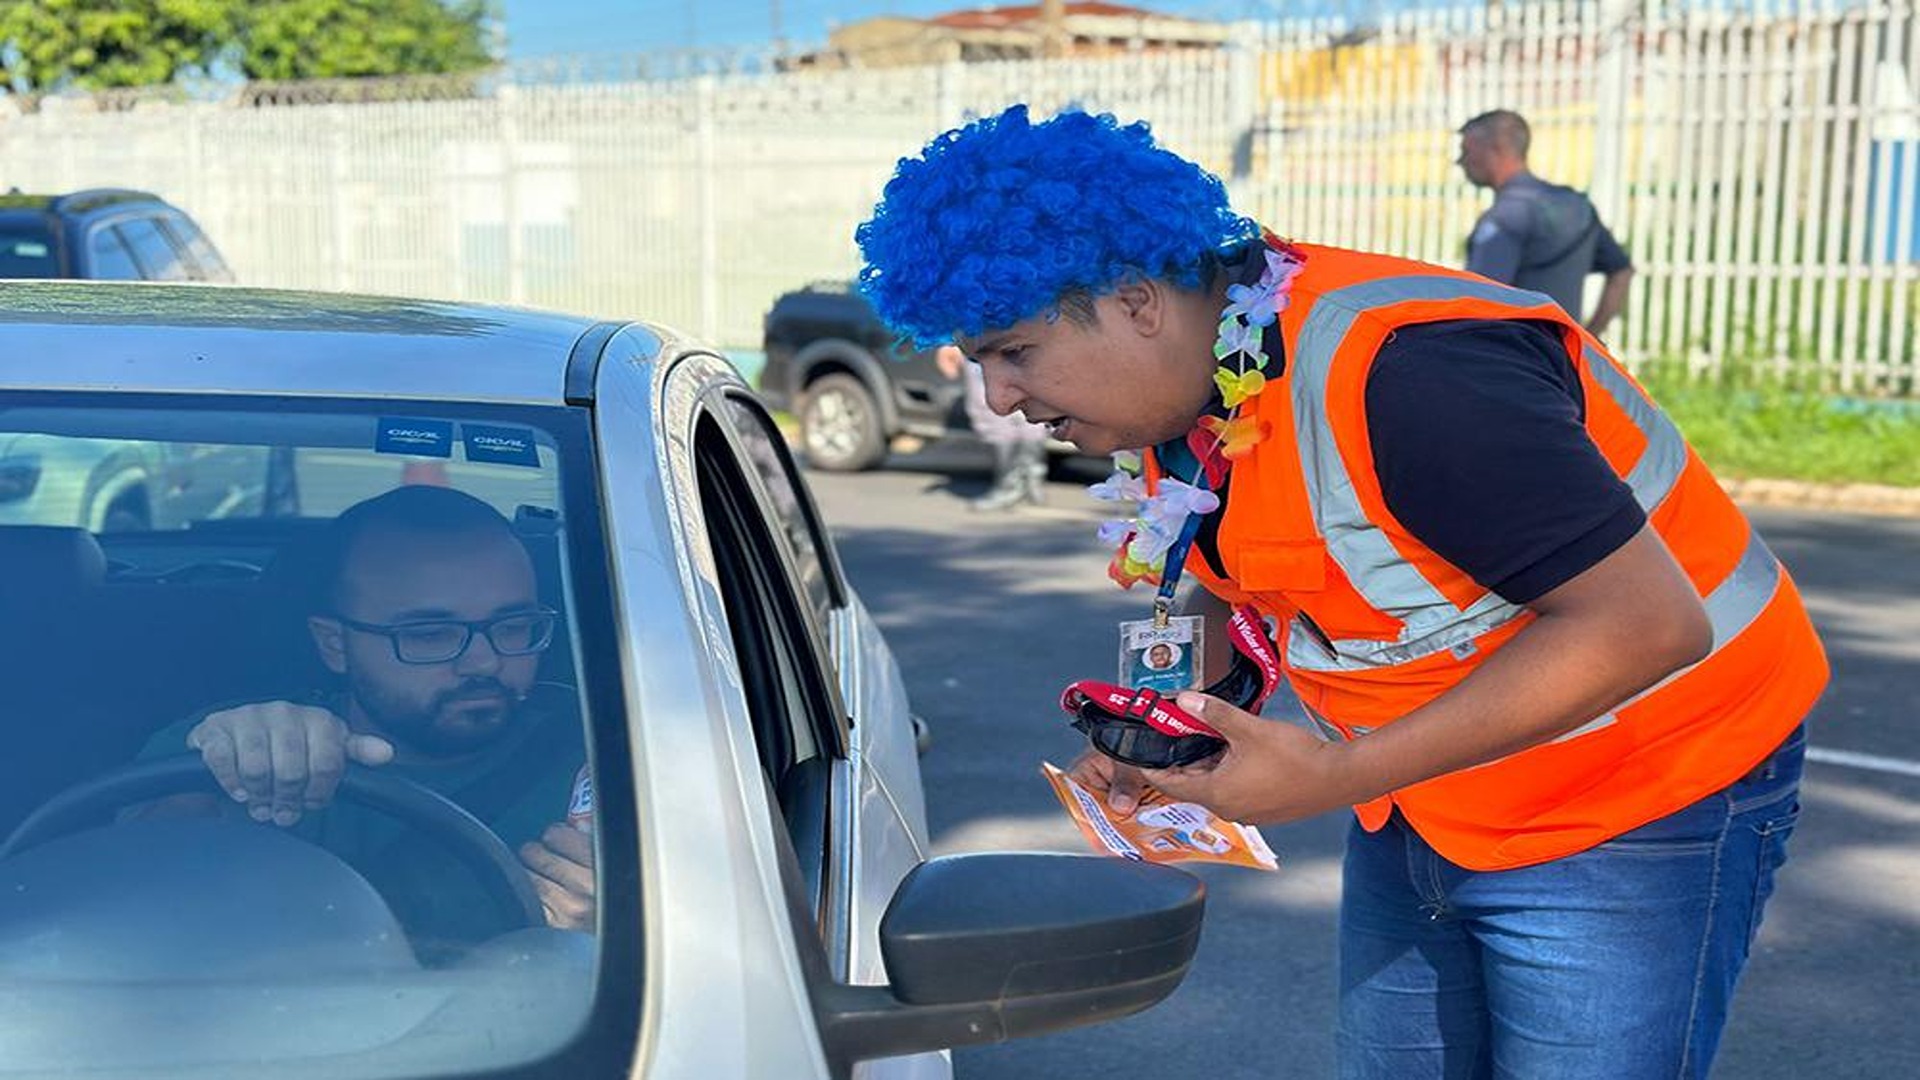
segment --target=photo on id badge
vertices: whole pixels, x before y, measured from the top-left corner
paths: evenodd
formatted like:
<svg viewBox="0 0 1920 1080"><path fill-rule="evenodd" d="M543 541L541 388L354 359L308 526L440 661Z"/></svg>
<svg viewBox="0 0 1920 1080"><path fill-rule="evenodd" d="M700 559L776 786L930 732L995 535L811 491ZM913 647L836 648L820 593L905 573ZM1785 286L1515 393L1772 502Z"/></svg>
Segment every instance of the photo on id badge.
<svg viewBox="0 0 1920 1080"><path fill-rule="evenodd" d="M1121 622L1120 682L1129 687L1151 689L1165 695L1196 686L1196 674L1200 669L1200 619L1192 615L1170 618L1165 626L1157 626L1152 619Z"/></svg>

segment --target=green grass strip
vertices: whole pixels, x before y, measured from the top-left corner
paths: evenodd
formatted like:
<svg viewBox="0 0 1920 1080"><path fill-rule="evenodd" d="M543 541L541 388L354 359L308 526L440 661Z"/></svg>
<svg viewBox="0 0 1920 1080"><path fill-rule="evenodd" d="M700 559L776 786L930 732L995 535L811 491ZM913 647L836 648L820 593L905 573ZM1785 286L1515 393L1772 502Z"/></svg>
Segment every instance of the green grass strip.
<svg viewBox="0 0 1920 1080"><path fill-rule="evenodd" d="M1641 381L1672 418L1713 471L1724 478L1760 478L1920 487L1920 404L1912 401L1844 398L1735 375L1692 379L1676 365L1654 365L1638 373Z"/></svg>

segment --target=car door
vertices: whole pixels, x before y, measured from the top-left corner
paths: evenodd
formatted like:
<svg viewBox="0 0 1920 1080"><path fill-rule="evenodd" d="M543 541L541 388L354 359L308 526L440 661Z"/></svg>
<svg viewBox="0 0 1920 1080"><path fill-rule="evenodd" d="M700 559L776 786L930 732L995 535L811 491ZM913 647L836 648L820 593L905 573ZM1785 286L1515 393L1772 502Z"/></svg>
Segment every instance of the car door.
<svg viewBox="0 0 1920 1080"><path fill-rule="evenodd" d="M892 655L841 577L830 537L780 435L765 410L743 385L724 378L708 388L696 420L694 459L709 542L723 582L730 631L741 659L756 744L774 799L777 822L792 846L814 922L836 981L885 982L878 946L878 922L901 878L925 857L924 815L905 696ZM930 1054L857 1064L855 1077L944 1077L945 1056Z"/></svg>
<svg viewBox="0 0 1920 1080"><path fill-rule="evenodd" d="M779 433L747 386L724 360L630 328L608 342L594 367L595 407L607 491L627 493L626 509L613 515L623 595L652 614L629 632L655 643L636 651L640 751L671 743L674 769L647 769L640 796L643 820L674 816L682 828L652 837L661 864L676 864L696 812L709 823L707 862L723 880L688 879L656 909L670 955L714 917L702 909L731 906L731 958L744 976L777 958L749 954L748 935L785 937L782 984L801 993L741 1004L741 1012L699 1009L703 1046L731 1040L744 1024L754 1027L754 1049L790 1034L791 1007L803 1006L808 1039L818 1048L801 954L819 951L833 981L882 982L877 922L899 880L925 856L925 826L909 717L894 661L841 577L830 540ZM676 666L662 648L660 534L671 535L678 580L671 590L687 597L698 658ZM941 1053L855 1065L856 1076L945 1077L950 1071ZM646 487L664 483L664 526L622 535ZM722 821L704 813L717 796L700 785L716 771L739 789L717 793L722 805L737 799L744 817ZM709 679L696 716L675 715L671 731L662 722L670 697L687 697L702 673ZM779 905L750 911L739 905L741 889L757 889ZM675 962L663 959L665 1008L673 1016ZM694 1037L663 1029L655 1041L676 1053ZM691 737L695 729L723 734L725 747ZM716 755L716 765L704 770L694 758ZM777 1074L799 1076L806 1070L792 1063ZM747 1063L728 1063L731 1072L754 1072Z"/></svg>

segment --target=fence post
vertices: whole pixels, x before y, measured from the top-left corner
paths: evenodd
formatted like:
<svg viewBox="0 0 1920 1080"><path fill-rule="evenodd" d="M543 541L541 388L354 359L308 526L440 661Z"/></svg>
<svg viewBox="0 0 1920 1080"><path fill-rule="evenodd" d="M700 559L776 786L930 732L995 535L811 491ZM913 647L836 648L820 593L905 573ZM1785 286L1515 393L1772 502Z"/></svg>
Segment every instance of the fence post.
<svg viewBox="0 0 1920 1080"><path fill-rule="evenodd" d="M700 332L702 339L708 342L717 341L719 324L719 263L716 185L715 136L716 86L714 76L703 74L696 78L696 176L699 230L700 298Z"/></svg>
<svg viewBox="0 0 1920 1080"><path fill-rule="evenodd" d="M204 152L201 128L202 105L188 104L179 109L179 114L184 116L186 129L183 141L183 157L185 188L183 199L191 215L206 215L205 179L209 171L203 158Z"/></svg>
<svg viewBox="0 0 1920 1080"><path fill-rule="evenodd" d="M961 90L966 74L964 63L956 59L933 67L936 83L933 98L935 113L927 130L938 132L958 126L961 120Z"/></svg>
<svg viewBox="0 0 1920 1080"><path fill-rule="evenodd" d="M1655 4L1659 0L1602 0L1600 10L1600 58L1597 72L1593 170L1588 193L1603 221L1621 221L1626 198L1626 153L1630 85L1629 70L1640 6Z"/></svg>
<svg viewBox="0 0 1920 1080"><path fill-rule="evenodd" d="M354 204L349 194L351 172L347 161L350 153L348 107L338 104L326 105L329 120L330 148L328 207L332 225L333 287L336 291L347 292L354 290L354 275L352 209Z"/></svg>
<svg viewBox="0 0 1920 1080"><path fill-rule="evenodd" d="M501 86L496 99L499 117L502 163L503 215L507 269L507 299L514 304L526 303L525 242L521 219L518 154L518 125L515 113L519 94L518 87L510 82Z"/></svg>
<svg viewBox="0 0 1920 1080"><path fill-rule="evenodd" d="M1258 129L1257 118L1260 96L1260 53L1242 42L1229 42L1226 47L1227 106L1225 159L1229 164L1228 185L1243 190L1250 184L1254 163L1253 143Z"/></svg>

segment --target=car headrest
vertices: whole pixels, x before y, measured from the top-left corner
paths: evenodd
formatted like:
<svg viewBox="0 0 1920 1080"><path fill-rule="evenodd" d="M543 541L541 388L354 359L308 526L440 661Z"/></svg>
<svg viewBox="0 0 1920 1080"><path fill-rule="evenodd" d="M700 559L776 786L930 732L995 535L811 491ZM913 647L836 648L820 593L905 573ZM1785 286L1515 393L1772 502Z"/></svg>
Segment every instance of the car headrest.
<svg viewBox="0 0 1920 1080"><path fill-rule="evenodd" d="M50 526L0 526L0 578L5 578L7 594L26 591L39 595L75 592L104 582L107 566L105 554L92 534L83 528Z"/></svg>

